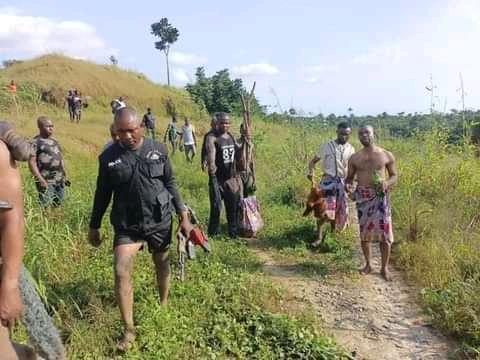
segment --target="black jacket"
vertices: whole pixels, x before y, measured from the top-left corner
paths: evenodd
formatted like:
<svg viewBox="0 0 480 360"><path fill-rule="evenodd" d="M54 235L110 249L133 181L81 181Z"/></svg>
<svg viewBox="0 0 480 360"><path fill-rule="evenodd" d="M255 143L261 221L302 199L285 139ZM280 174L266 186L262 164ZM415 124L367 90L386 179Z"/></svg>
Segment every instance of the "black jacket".
<svg viewBox="0 0 480 360"><path fill-rule="evenodd" d="M149 139L144 139L142 147L135 151L130 150L117 143L112 144L99 157L99 171L93 209L90 222L90 227L96 229L100 228L103 216L110 202L113 192L113 204L110 219L116 233L131 232L147 235L160 230L162 221L171 216L173 208L179 213L185 210L185 208L177 188L172 168L168 158L166 146Z"/></svg>

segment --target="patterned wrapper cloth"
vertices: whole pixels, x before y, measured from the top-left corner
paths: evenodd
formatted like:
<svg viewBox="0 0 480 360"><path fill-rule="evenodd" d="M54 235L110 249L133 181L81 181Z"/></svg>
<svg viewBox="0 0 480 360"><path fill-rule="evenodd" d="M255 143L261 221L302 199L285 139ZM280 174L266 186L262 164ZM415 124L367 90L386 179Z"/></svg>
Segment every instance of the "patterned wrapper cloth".
<svg viewBox="0 0 480 360"><path fill-rule="evenodd" d="M390 244L394 241L392 226L391 208L388 193L381 195L377 193L377 190L371 187L358 186L355 192L355 197L358 215L358 219L360 230L361 241L369 242L374 241L386 242Z"/></svg>
<svg viewBox="0 0 480 360"><path fill-rule="evenodd" d="M335 226L337 231L341 231L344 230L348 222L348 208L347 197L345 191L345 184L343 179L339 177L335 177L327 175L324 175L319 183L321 189L325 192L326 202L326 215L329 220L335 220Z"/></svg>

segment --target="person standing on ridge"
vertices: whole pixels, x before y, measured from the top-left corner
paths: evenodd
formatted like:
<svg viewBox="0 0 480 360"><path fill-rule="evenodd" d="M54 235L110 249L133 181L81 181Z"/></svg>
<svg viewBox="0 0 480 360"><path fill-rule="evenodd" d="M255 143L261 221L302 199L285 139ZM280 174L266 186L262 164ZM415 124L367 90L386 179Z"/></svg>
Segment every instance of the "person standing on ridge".
<svg viewBox="0 0 480 360"><path fill-rule="evenodd" d="M374 130L372 126L362 126L359 130L358 135L363 149L353 155L350 160L346 182L347 190L351 193L353 180L357 178L357 187L353 195L356 201L362 250L365 258L365 266L359 272L364 275L371 273L371 242L379 240L381 255L381 274L385 280L390 281L391 277L388 268L393 236L390 199L389 197L391 189L397 182L396 162L393 154L376 145L374 141Z"/></svg>
<svg viewBox="0 0 480 360"><path fill-rule="evenodd" d="M113 196L113 201L110 219L114 230L114 257L115 291L124 327L123 337L117 345L118 350L125 351L130 348L136 337L133 319L133 288L131 278L135 256L143 247L146 241L155 266L161 305L167 304L170 280L169 248L172 235L173 210L178 214L181 230L187 236L193 228L188 217L188 213L179 193L165 145L144 137L144 127L133 108L125 107L116 112L114 120L115 132L119 140L107 148L99 157L99 170L92 213L90 221L89 241L94 247L101 244L100 230L102 218Z"/></svg>
<svg viewBox="0 0 480 360"><path fill-rule="evenodd" d="M155 140L155 118L152 112L150 107L148 107L146 112L143 117L143 124L145 128L147 135L150 135L153 140Z"/></svg>
<svg viewBox="0 0 480 360"><path fill-rule="evenodd" d="M352 131L350 125L345 122L340 122L337 127L337 135L336 139L321 145L319 151L309 163L307 178L313 182L315 165L322 160L322 170L323 174L319 186L324 191L326 199L326 209L325 214L331 225L331 231L342 231L348 223L348 202L345 190L345 180L348 170L348 163L351 157L355 152L354 147L348 142ZM321 227L324 219L317 219L317 239L312 245L317 247L321 243L324 237Z"/></svg>
<svg viewBox="0 0 480 360"><path fill-rule="evenodd" d="M183 144L184 149L186 158L188 162L192 162L194 157L196 153L197 140L196 139L195 128L190 122L188 117L185 117L185 122L181 129L181 135L180 140Z"/></svg>
<svg viewBox="0 0 480 360"><path fill-rule="evenodd" d="M37 125L40 133L33 140L33 153L29 160L29 168L35 178L37 188L39 195L40 203L45 207L57 207L61 205L64 199L64 187L69 185L66 175L65 166L61 148L57 140L52 137L54 127L52 121L45 116L40 116L37 120Z"/></svg>

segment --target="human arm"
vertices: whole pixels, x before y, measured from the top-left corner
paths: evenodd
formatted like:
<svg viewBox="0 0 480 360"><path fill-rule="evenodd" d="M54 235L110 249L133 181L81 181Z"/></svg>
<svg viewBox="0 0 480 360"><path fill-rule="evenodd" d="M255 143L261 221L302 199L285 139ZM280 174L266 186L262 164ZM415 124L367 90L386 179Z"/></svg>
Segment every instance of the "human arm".
<svg viewBox="0 0 480 360"><path fill-rule="evenodd" d="M36 180L40 185L43 189L48 187L48 183L45 179L41 174L38 168L37 163L37 158L35 154L34 154L28 159L29 168L32 174Z"/></svg>
<svg viewBox="0 0 480 360"><path fill-rule="evenodd" d="M217 169L216 163L215 162L216 156L215 137L213 136L208 136L206 140L207 141L206 148L207 157L206 158L206 165L209 176L215 176Z"/></svg>
<svg viewBox="0 0 480 360"><path fill-rule="evenodd" d="M322 159L317 155L315 155L310 161L308 165L308 169L307 178L310 180L312 180L314 175L314 171L316 164Z"/></svg>
<svg viewBox="0 0 480 360"><path fill-rule="evenodd" d="M345 188L348 193L352 192L353 181L355 177L357 170L355 164L355 155L353 155L350 159L348 163L348 171L347 176L345 182Z"/></svg>
<svg viewBox="0 0 480 360"><path fill-rule="evenodd" d="M100 159L99 169L93 207L90 220L89 241L94 246L99 246L101 243L99 228L100 229L103 216L111 200L113 190L108 178L107 167L106 163Z"/></svg>
<svg viewBox="0 0 480 360"><path fill-rule="evenodd" d="M180 227L185 235L187 237L193 227L189 220L188 213L187 209L182 199L178 189L172 167L170 161L167 157L164 167L164 176L163 178L165 187L172 197L173 199L172 201L176 212L179 217Z"/></svg>
<svg viewBox="0 0 480 360"><path fill-rule="evenodd" d="M27 161L30 157L32 153L32 147L30 143L25 139L16 133L12 125L5 121L0 121L0 140L4 141L7 145L8 149L15 160L20 161Z"/></svg>
<svg viewBox="0 0 480 360"><path fill-rule="evenodd" d="M396 162L395 158L392 153L388 152L386 152L387 158L388 158L388 162L386 164L386 169L389 175L388 179L384 181L384 190L387 191L391 189L397 182L398 180L398 176L396 166Z"/></svg>
<svg viewBox="0 0 480 360"><path fill-rule="evenodd" d="M194 141L195 148L197 145L197 140L195 130L195 129L192 125L192 134Z"/></svg>
<svg viewBox="0 0 480 360"><path fill-rule="evenodd" d="M0 319L2 326L12 327L16 319L21 315L22 306L19 290L19 277L21 269L24 247L24 221L21 176L14 163L6 146L2 142L0 145L0 198L10 204L12 208L8 210L0 210L0 252L2 260L0 280Z"/></svg>

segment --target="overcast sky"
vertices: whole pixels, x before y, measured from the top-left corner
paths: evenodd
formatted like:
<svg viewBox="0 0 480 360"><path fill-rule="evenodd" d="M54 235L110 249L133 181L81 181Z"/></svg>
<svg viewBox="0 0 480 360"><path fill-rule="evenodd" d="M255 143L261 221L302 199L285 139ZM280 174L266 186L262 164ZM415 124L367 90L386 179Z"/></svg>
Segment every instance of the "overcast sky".
<svg viewBox="0 0 480 360"><path fill-rule="evenodd" d="M234 77L241 77L247 86L257 80L257 94L262 104L277 107L275 92L284 111L292 106L307 112L345 114L349 106L358 114L377 114L383 112L428 112L431 97L425 87L433 75L437 110L460 108L459 73L463 75L466 92L466 107L480 108L480 0L393 1L377 0L349 1L297 0L293 1L267 0L222 1L218 0L186 1L149 1L139 0L132 2L106 1L0 0L0 59L23 59L54 51L103 63L107 62L110 54L118 56L120 66L143 72L155 81L166 83L165 56L154 48L150 25L165 16L180 32L179 40L173 45L171 55L173 85L180 87L192 80L196 66L205 66L208 75L227 67Z"/></svg>

